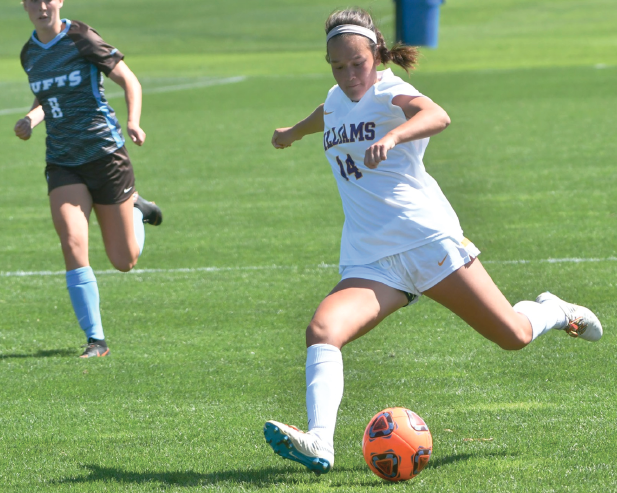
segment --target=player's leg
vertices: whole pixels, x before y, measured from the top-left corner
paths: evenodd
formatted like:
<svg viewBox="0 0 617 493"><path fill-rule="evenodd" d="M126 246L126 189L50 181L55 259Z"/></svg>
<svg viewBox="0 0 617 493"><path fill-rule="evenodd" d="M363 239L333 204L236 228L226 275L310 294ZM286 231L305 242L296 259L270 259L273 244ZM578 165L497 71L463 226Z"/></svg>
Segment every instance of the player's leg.
<svg viewBox="0 0 617 493"><path fill-rule="evenodd" d="M145 236L143 223L139 212L134 206L134 199L130 197L120 204L93 204L100 227L107 255L110 261L115 268L123 272L128 272L135 266L142 249Z"/></svg>
<svg viewBox="0 0 617 493"><path fill-rule="evenodd" d="M113 266L120 271L127 272L134 267L143 250L145 239L145 223L159 225L162 221L162 214L159 208L153 203L146 200L134 193L132 197L119 204L100 204L95 202L94 207L101 230L106 252Z"/></svg>
<svg viewBox="0 0 617 493"><path fill-rule="evenodd" d="M92 200L86 185L80 183L67 185L52 189L49 194L50 206L53 223L60 240L67 272L76 269L89 265L88 248L88 227L89 219L92 208Z"/></svg>
<svg viewBox="0 0 617 493"><path fill-rule="evenodd" d="M532 327L527 317L515 311L485 270L478 259L474 259L431 288L422 293L443 305L461 318L482 335L505 349L519 349L527 345L532 339Z"/></svg>
<svg viewBox="0 0 617 493"><path fill-rule="evenodd" d="M154 204L145 200L136 193L134 171L126 148L122 147L110 154L88 164L83 173L87 173L88 185L93 198L94 206L100 226L107 255L114 267L121 271L126 272L132 269L135 265L139 256L143 250L145 238L144 222L156 225L162 223L162 214L159 208Z"/></svg>
<svg viewBox="0 0 617 493"><path fill-rule="evenodd" d="M379 324L386 317L408 303L408 298L403 292L377 281L354 278L349 278L340 282L322 302L315 313L306 331L307 348L306 373L306 395L309 432L305 434L293 427L269 420L264 430L266 438L276 453L284 457L302 463L318 474L328 472L334 463L333 438L338 410L343 392L343 363L340 349L349 342L363 335Z"/></svg>
<svg viewBox="0 0 617 493"><path fill-rule="evenodd" d="M104 356L110 353L105 343L99 308L99 294L96 279L89 264L88 251L88 224L92 206L92 199L85 185L80 183L75 183L54 188L49 192L50 206L53 223L60 239L66 267L66 282L73 308L81 328L85 332L88 342L87 348L82 357L97 356Z"/></svg>
<svg viewBox="0 0 617 493"><path fill-rule="evenodd" d="M423 293L452 311L482 335L504 349L513 350L521 349L539 336L553 329L565 329L572 321L560 304L551 299L546 302L522 301L512 307L490 277L478 259L474 259ZM579 307L578 315L583 314L586 322L591 324L602 333L600 323L589 310ZM539 297L538 301L547 301Z"/></svg>
<svg viewBox="0 0 617 493"><path fill-rule="evenodd" d="M307 356L306 365L306 396L309 431L320 438L325 443L332 447L338 409L343 393L343 366L341 348L346 344L366 334L389 315L408 304L407 296L402 292L378 281L355 278L343 279L318 307L306 331Z"/></svg>
<svg viewBox="0 0 617 493"><path fill-rule="evenodd" d="M356 278L350 278L340 281L318 307L306 331L306 343L308 347L318 344L328 344L340 349L346 344L370 331L389 315L408 304L407 296L401 291L378 281Z"/></svg>

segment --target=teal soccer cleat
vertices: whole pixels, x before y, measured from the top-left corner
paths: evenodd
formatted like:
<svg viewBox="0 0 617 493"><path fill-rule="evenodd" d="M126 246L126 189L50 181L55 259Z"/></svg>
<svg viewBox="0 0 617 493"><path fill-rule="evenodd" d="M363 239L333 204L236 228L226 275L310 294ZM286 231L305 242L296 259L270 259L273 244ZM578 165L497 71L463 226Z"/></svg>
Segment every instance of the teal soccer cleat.
<svg viewBox="0 0 617 493"><path fill-rule="evenodd" d="M316 436L310 433L304 433L295 427L274 421L267 421L264 427L264 435L267 442L272 448L274 452L284 458L298 462L305 466L317 475L328 473L332 468L334 461L334 454L332 449L325 444Z"/></svg>

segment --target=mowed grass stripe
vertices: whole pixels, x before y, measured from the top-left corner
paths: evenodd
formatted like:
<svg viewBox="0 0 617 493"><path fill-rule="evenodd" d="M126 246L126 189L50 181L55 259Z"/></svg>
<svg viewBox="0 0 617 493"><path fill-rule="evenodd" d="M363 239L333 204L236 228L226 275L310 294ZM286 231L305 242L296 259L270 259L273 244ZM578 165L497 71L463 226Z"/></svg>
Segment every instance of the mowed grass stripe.
<svg viewBox="0 0 617 493"><path fill-rule="evenodd" d="M219 85L232 84L242 82L246 80L245 75L225 78L207 78L209 79L198 78L198 80L185 82L178 84L167 85L158 87L142 87L142 94L146 95L153 94L160 94L188 90L204 88ZM31 107L27 107L0 109L0 116L5 115L17 114L29 111ZM124 93L117 92L110 92L106 95L108 99L119 98L124 98Z"/></svg>
<svg viewBox="0 0 617 493"><path fill-rule="evenodd" d="M276 270L286 269L295 270L301 269L306 271L317 269L339 268L338 264L322 264L324 263L313 266L275 265L257 266L211 267L174 268L168 269L147 268L143 269L137 268L127 273L120 272L114 269L100 270L94 271L98 275L104 275L115 274L122 275L127 274L162 273L167 274L172 273L201 273L235 271ZM482 260L483 264L517 265L522 264L544 263L557 264L562 263L613 262L617 261L617 257L608 257L606 258L555 258L531 260ZM4 272L0 271L0 277L43 277L64 275L67 271L24 271Z"/></svg>

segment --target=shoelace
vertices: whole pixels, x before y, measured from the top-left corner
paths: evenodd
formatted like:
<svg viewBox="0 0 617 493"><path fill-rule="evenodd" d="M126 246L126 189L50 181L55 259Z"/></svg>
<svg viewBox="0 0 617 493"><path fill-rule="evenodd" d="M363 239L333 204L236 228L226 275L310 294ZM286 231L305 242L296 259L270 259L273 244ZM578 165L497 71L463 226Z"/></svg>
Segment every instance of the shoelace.
<svg viewBox="0 0 617 493"><path fill-rule="evenodd" d="M566 333L572 337L576 338L587 328L587 324L582 322L582 317L573 320L569 322L565 329Z"/></svg>

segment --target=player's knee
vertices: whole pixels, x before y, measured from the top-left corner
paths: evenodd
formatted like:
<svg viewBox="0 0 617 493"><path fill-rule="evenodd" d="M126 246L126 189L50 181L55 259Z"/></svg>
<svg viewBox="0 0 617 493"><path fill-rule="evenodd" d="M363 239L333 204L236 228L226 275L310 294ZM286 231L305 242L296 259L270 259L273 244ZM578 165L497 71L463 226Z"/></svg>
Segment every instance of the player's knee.
<svg viewBox="0 0 617 493"><path fill-rule="evenodd" d="M306 339L307 347L316 344L324 343L324 339L326 338L327 334L327 330L326 326L322 323L314 319L313 318L307 327L306 332Z"/></svg>
<svg viewBox="0 0 617 493"><path fill-rule="evenodd" d="M313 318L306 329L306 343L307 347L317 344L329 344L341 348L344 344L344 342L339 340L336 333L329 324L322 320Z"/></svg>
<svg viewBox="0 0 617 493"><path fill-rule="evenodd" d="M87 248L87 241L80 235L67 234L61 238L61 245L65 258L67 257L76 258L80 257Z"/></svg>
<svg viewBox="0 0 617 493"><path fill-rule="evenodd" d="M505 335L495 342L504 350L520 350L527 346L532 340L532 335L528 328L521 323L505 327L501 334Z"/></svg>
<svg viewBox="0 0 617 493"><path fill-rule="evenodd" d="M138 255L124 254L126 255L110 254L109 259L112 264L114 268L122 272L128 272L134 268L137 263Z"/></svg>
<svg viewBox="0 0 617 493"><path fill-rule="evenodd" d="M524 348L529 343L524 343L523 341L519 340L509 340L507 341L498 341L497 343L502 349L512 351L520 350Z"/></svg>
<svg viewBox="0 0 617 493"><path fill-rule="evenodd" d="M133 268L135 264L131 262L121 261L117 261L111 260L111 262L115 269L122 272L129 272Z"/></svg>

